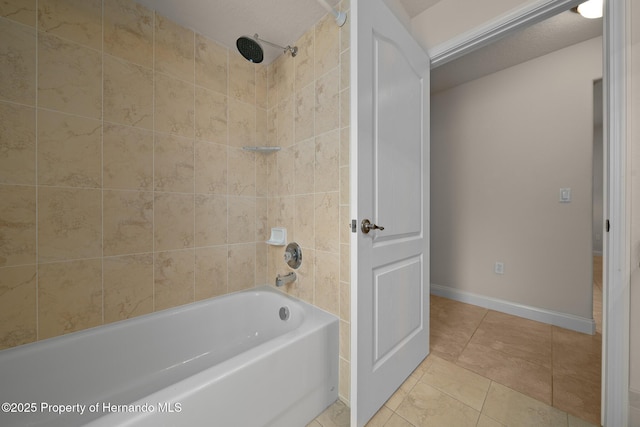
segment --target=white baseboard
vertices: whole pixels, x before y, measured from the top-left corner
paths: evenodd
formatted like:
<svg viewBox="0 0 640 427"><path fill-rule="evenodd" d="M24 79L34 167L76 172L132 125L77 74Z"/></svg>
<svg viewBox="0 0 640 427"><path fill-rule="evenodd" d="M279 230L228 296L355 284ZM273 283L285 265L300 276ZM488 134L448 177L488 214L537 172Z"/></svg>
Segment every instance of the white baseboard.
<svg viewBox="0 0 640 427"><path fill-rule="evenodd" d="M467 292L448 287L435 284L431 284L431 293L435 295L505 313L525 318L592 335L595 334L596 328L595 320L574 315L525 305L508 301Z"/></svg>

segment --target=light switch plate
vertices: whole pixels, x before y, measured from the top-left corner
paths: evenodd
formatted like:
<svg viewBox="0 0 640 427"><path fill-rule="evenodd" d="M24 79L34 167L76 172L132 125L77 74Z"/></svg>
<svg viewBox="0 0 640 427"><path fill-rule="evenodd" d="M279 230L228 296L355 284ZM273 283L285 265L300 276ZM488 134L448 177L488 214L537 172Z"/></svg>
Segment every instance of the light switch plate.
<svg viewBox="0 0 640 427"><path fill-rule="evenodd" d="M570 203L571 201L571 188L560 188L559 197L559 201L562 203Z"/></svg>

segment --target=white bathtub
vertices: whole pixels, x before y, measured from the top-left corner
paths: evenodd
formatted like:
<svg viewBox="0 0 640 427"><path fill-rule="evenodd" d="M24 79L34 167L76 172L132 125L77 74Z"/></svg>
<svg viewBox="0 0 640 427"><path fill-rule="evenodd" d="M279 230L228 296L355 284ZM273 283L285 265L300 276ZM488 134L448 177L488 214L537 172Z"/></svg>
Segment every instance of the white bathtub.
<svg viewBox="0 0 640 427"><path fill-rule="evenodd" d="M196 303L11 349L0 351L0 402L7 402L0 413L0 426L161 426L279 426L303 427L338 398L338 321L336 317L266 286ZM280 307L289 307L289 320L280 320ZM72 405L67 407L56 407L52 405Z"/></svg>

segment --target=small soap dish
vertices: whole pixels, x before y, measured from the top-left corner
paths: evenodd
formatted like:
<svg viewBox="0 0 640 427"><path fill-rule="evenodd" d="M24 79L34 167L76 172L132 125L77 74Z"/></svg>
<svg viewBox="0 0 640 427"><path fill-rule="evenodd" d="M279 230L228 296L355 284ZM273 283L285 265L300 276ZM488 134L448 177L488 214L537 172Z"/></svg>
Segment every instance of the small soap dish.
<svg viewBox="0 0 640 427"><path fill-rule="evenodd" d="M270 239L265 242L270 245L279 246L285 246L286 242L287 235L286 228L282 227L271 227L271 234Z"/></svg>

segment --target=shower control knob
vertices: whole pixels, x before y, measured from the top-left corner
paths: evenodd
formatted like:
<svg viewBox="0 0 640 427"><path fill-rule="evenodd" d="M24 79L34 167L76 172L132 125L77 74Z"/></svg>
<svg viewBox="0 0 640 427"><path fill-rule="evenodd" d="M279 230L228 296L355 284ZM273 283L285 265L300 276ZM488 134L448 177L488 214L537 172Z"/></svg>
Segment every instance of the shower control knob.
<svg viewBox="0 0 640 427"><path fill-rule="evenodd" d="M363 233L367 234L372 230L384 230L384 227L371 223L369 219L364 219L361 224L361 229Z"/></svg>

